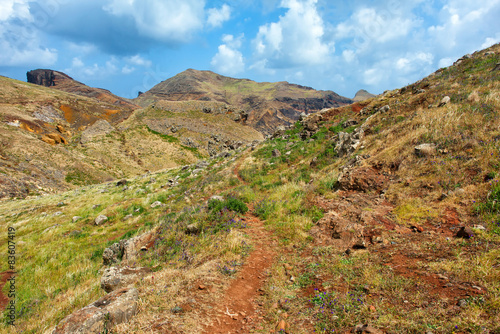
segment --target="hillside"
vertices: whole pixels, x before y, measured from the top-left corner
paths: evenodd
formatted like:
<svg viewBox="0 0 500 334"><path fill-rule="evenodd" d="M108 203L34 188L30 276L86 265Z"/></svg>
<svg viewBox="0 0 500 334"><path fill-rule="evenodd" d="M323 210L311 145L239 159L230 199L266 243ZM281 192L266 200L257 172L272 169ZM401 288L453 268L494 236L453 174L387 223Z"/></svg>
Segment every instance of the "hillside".
<svg viewBox="0 0 500 334"><path fill-rule="evenodd" d="M54 81L56 86L45 87L0 77L0 174L0 198L24 197L57 192L84 185L98 183L192 163L202 158L230 151L236 147L264 139L262 135L249 127L244 126L223 115L212 115L194 111L186 115L169 114L153 108L143 109L105 95L87 97L59 90L54 87L81 87L68 79L64 85L60 80L61 74L56 73Z"/></svg>
<svg viewBox="0 0 500 334"><path fill-rule="evenodd" d="M298 120L302 112L308 114L327 108L336 107L352 103L350 99L343 97L331 91L317 91L311 88L292 84L287 82L269 83L259 83L246 79L238 79L222 76L210 71L201 71L189 69L173 77L158 84L134 100L138 104L144 107L156 101L211 101L225 103L231 111L248 113L246 123L265 134L273 133L278 126L288 126Z"/></svg>
<svg viewBox="0 0 500 334"><path fill-rule="evenodd" d="M30 83L40 85L83 96L93 98L99 101L111 104L118 106L122 109L133 110L140 108L138 105L136 105L127 99L119 97L104 89L90 87L82 83L75 80L66 74L61 72L48 69L38 69L27 72L27 81Z"/></svg>
<svg viewBox="0 0 500 334"><path fill-rule="evenodd" d="M500 184L500 43L488 49L473 53L415 83L359 103L313 113L255 147L238 147L231 158L220 155L202 162L46 196L0 202L0 218L4 227L0 235L0 249L6 250L9 235L16 241L16 331L32 333L231 333L500 333ZM11 333L6 310L0 332ZM157 105L144 109L147 114L168 112ZM9 275L7 261L1 263L4 282ZM8 282L3 289L4 297L10 286Z"/></svg>

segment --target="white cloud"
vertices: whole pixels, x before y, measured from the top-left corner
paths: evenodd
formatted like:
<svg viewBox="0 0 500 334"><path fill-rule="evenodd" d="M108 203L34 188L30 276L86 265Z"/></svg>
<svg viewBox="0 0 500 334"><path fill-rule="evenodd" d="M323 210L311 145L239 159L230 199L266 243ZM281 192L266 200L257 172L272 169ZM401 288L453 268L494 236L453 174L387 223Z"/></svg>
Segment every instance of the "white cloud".
<svg viewBox="0 0 500 334"><path fill-rule="evenodd" d="M140 34L144 36L168 42L185 42L194 32L203 28L205 0L172 0L168 1L158 0L111 0L109 4L103 7L104 10L116 16L127 16L132 17Z"/></svg>
<svg viewBox="0 0 500 334"><path fill-rule="evenodd" d="M500 33L498 33L497 32L496 37L490 37L486 38L484 42L481 46L481 49L484 49L489 47L500 42Z"/></svg>
<svg viewBox="0 0 500 334"><path fill-rule="evenodd" d="M121 72L124 74L130 74L134 72L135 70L135 68L133 67L131 67L127 65L126 65L122 68Z"/></svg>
<svg viewBox="0 0 500 334"><path fill-rule="evenodd" d="M363 7L357 10L348 20L337 25L335 32L336 39L351 38L355 38L363 44L383 43L407 36L411 30L418 22L408 17L407 13L403 13L396 11L390 12L386 10L378 10L374 8Z"/></svg>
<svg viewBox="0 0 500 334"><path fill-rule="evenodd" d="M443 58L439 60L438 64L439 68L442 68L447 67L453 64L454 60L450 58Z"/></svg>
<svg viewBox="0 0 500 334"><path fill-rule="evenodd" d="M255 53L257 59L256 63L263 64L262 60L267 59L266 66L277 68L299 66L316 65L328 62L329 56L334 50L333 44L324 42L325 32L325 24L318 12L317 7L317 0L282 0L280 7L289 9L284 15L279 17L279 21L267 24L259 27L259 31L253 42Z"/></svg>
<svg viewBox="0 0 500 334"><path fill-rule="evenodd" d="M85 62L79 57L73 57L71 67L62 70L67 74L73 77L81 78L85 83L89 78L96 79L100 79L108 77L116 74L120 71L119 66L120 61L115 57L111 56L103 65L99 65L98 63L94 63L90 65L85 64ZM121 71L123 72L123 68Z"/></svg>
<svg viewBox="0 0 500 334"><path fill-rule="evenodd" d="M243 35L237 38L232 35L224 35L222 39L225 44L220 45L218 48L218 52L212 59L211 64L214 69L218 72L222 74L230 75L234 75L243 72L245 69L245 64L244 59L242 53L238 50L241 46Z"/></svg>
<svg viewBox="0 0 500 334"><path fill-rule="evenodd" d="M57 61L58 55L56 50L43 46L40 40L40 34L35 25L34 20L29 11L29 2L26 0L1 0L0 5L0 51L0 63L4 66L48 66L52 65Z"/></svg>
<svg viewBox="0 0 500 334"><path fill-rule="evenodd" d="M208 10L208 15L207 22L209 26L216 27L221 27L224 22L229 20L231 15L231 8L226 4L224 4L220 9L214 8L212 8Z"/></svg>
<svg viewBox="0 0 500 334"><path fill-rule="evenodd" d="M151 61L144 58L139 55L134 55L136 56L133 56L126 58L126 61L134 65L146 67L150 67L152 66L152 62Z"/></svg>

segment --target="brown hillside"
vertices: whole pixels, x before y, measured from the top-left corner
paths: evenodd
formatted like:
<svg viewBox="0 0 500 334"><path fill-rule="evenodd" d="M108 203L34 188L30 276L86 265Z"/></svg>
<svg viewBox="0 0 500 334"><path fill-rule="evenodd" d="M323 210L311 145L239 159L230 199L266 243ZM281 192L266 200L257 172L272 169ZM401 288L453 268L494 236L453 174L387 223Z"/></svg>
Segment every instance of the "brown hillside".
<svg viewBox="0 0 500 334"><path fill-rule="evenodd" d="M134 100L139 105L146 106L156 101L164 100L171 101L187 101L191 100L220 102L228 105L233 109L242 111L248 114L247 124L266 134L271 134L279 125L290 125L299 119L301 113L309 114L326 108L337 107L352 103L350 99L343 97L331 91L317 91L311 88L285 82L271 83L259 83L246 79L236 79L220 75L210 71L201 71L189 69L173 77L160 83Z"/></svg>

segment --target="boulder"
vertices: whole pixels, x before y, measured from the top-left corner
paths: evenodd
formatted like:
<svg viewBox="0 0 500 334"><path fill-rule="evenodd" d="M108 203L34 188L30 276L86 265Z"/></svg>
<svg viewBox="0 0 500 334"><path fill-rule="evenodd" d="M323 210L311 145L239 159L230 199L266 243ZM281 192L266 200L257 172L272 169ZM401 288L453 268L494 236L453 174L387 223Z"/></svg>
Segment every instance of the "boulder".
<svg viewBox="0 0 500 334"><path fill-rule="evenodd" d="M443 98L439 104L438 107L441 107L449 103L451 100L449 96L447 96L443 97Z"/></svg>
<svg viewBox="0 0 500 334"><path fill-rule="evenodd" d="M125 268L111 267L106 269L105 270L103 275L101 278L101 288L108 293L121 288L126 287L134 283L141 278L152 271L148 268Z"/></svg>
<svg viewBox="0 0 500 334"><path fill-rule="evenodd" d="M83 219L81 216L73 216L72 218L72 222L75 223L80 220Z"/></svg>
<svg viewBox="0 0 500 334"><path fill-rule="evenodd" d="M55 85L54 81L55 77L54 72L53 70L43 69L36 69L38 70L34 70L27 72L27 82L38 85L41 85L46 87L50 87Z"/></svg>
<svg viewBox="0 0 500 334"><path fill-rule="evenodd" d="M107 295L95 302L81 309L76 311L62 320L53 330L51 334L88 334L93 333L98 334L103 333L107 333L111 327L119 324L128 322L137 312L138 306L138 291L134 288L125 288L115 291Z"/></svg>
<svg viewBox="0 0 500 334"><path fill-rule="evenodd" d="M106 265L110 265L119 261L122 260L128 240L120 240L120 242L114 244L107 248L103 251L103 264Z"/></svg>
<svg viewBox="0 0 500 334"><path fill-rule="evenodd" d="M460 238L468 239L472 238L474 234L473 230L469 227L461 227L459 231L456 233L455 237Z"/></svg>
<svg viewBox="0 0 500 334"><path fill-rule="evenodd" d="M337 154L341 157L350 154L356 150L360 146L360 142L364 135L364 131L363 127L358 127L351 133L340 132L337 144L335 148Z"/></svg>
<svg viewBox="0 0 500 334"><path fill-rule="evenodd" d="M152 203L150 207L152 208L161 207L165 206L165 204L159 201L154 201L156 202Z"/></svg>
<svg viewBox="0 0 500 334"><path fill-rule="evenodd" d="M198 224L194 223L189 225L186 228L186 233L189 234L198 234L200 232L200 228L199 228Z"/></svg>
<svg viewBox="0 0 500 334"><path fill-rule="evenodd" d="M419 145L414 148L414 151L417 156L421 157L430 156L434 156L432 155L436 154L436 145L431 143L426 143Z"/></svg>
<svg viewBox="0 0 500 334"><path fill-rule="evenodd" d="M281 152L277 149L274 149L272 152L272 156L275 157L279 157L281 156Z"/></svg>
<svg viewBox="0 0 500 334"><path fill-rule="evenodd" d="M104 215L98 215L100 216L96 217L94 221L95 225L100 225L104 223L108 220L108 217Z"/></svg>

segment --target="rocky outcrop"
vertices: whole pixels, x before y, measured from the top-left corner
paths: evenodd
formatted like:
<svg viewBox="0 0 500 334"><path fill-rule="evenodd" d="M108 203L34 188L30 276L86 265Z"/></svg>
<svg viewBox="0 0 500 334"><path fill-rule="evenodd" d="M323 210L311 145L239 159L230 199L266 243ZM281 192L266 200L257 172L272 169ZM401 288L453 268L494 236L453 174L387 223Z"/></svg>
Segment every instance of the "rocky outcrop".
<svg viewBox="0 0 500 334"><path fill-rule="evenodd" d="M148 268L125 268L111 267L106 269L101 279L101 288L108 293L121 288L126 287L134 283L141 278L152 271Z"/></svg>
<svg viewBox="0 0 500 334"><path fill-rule="evenodd" d="M107 295L95 302L73 313L62 320L55 328L51 334L94 334L107 333L110 328L115 325L128 322L137 312L138 304L138 291L134 288L125 288L115 291Z"/></svg>
<svg viewBox="0 0 500 334"><path fill-rule="evenodd" d="M45 69L36 69L38 70L34 70L27 72L27 82L38 85L41 85L46 87L50 87L55 85L54 78L55 80L55 75L53 70Z"/></svg>
<svg viewBox="0 0 500 334"><path fill-rule="evenodd" d="M68 144L68 142L64 137L57 133L50 133L41 136L41 140L47 143L52 145L61 144Z"/></svg>
<svg viewBox="0 0 500 334"><path fill-rule="evenodd" d="M361 141L364 135L364 131L363 127L358 127L352 133L340 132L338 136L338 141L335 148L337 154L341 157L348 155L352 153L361 145Z"/></svg>
<svg viewBox="0 0 500 334"><path fill-rule="evenodd" d="M157 234L156 230L153 230L127 240L122 240L105 249L103 253L103 265L110 265L122 261L126 264L129 263L133 263L140 251L143 251L148 249L153 245L155 240L156 240Z"/></svg>

